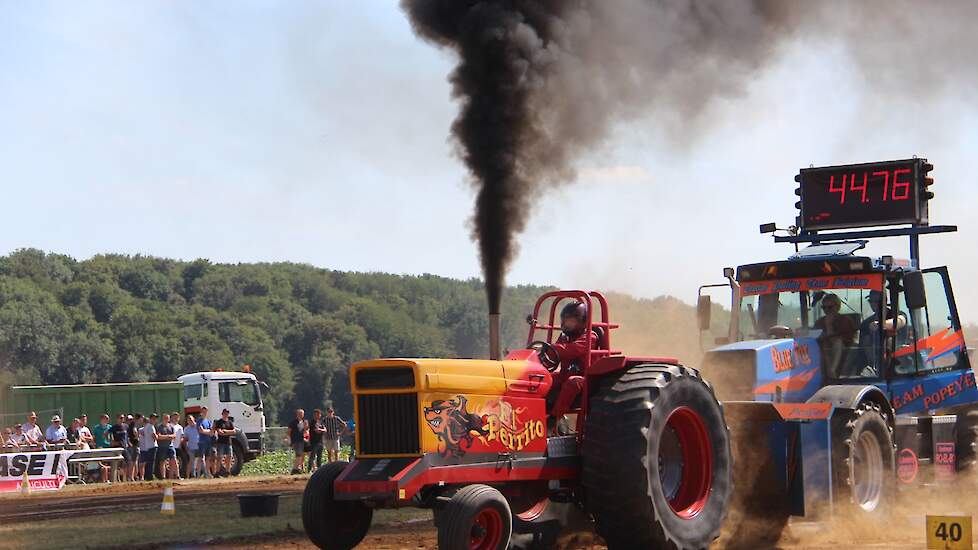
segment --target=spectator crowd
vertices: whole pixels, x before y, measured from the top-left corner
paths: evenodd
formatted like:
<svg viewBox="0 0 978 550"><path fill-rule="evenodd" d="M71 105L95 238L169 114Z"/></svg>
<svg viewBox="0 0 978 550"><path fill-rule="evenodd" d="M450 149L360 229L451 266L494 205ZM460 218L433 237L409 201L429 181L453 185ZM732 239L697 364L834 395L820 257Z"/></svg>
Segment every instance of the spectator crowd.
<svg viewBox="0 0 978 550"><path fill-rule="evenodd" d="M108 414L102 414L97 425L90 427L87 414L75 419L66 427L59 415L54 415L49 425L43 430L37 425L37 413L29 413L25 422L3 430L0 434L0 447L4 452L17 451L121 449L123 457L122 478L128 481L224 477L231 474L235 427L227 409L223 410L219 418L211 421L206 407L202 407L197 415L189 414L182 421L179 411L161 415L153 413L148 416L139 413L118 415L113 423ZM97 478L107 482L109 467L104 463L93 462L93 468L99 470Z"/></svg>
<svg viewBox="0 0 978 550"><path fill-rule="evenodd" d="M328 408L324 417L320 409L315 409L312 414L312 418L306 419L304 409L296 409L294 417L287 426L287 436L285 442L290 446L294 453L294 459L291 474L300 474L304 471L311 472L322 465L325 450L327 463L338 461L342 437L354 435L355 426L352 420L346 422L336 415L332 408ZM305 464L308 455L308 465Z"/></svg>

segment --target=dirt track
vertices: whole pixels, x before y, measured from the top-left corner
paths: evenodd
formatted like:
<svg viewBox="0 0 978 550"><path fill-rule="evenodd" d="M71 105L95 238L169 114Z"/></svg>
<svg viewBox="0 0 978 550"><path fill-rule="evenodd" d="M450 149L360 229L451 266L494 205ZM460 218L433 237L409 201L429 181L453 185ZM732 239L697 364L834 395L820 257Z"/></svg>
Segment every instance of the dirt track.
<svg viewBox="0 0 978 550"><path fill-rule="evenodd" d="M0 524L16 524L42 516L48 519L109 514L118 511L151 510L159 507L162 484L147 483L67 487L59 493L37 493L28 497L12 496L0 497ZM865 525L832 525L795 524L787 530L778 547L784 550L836 550L841 548L914 549L923 547L923 525L916 526L917 520L905 516L894 525L873 529ZM263 492L297 495L304 489L306 477L277 476L264 478L242 478L175 483L174 488L180 502L200 504L226 502L236 494ZM416 549L433 550L437 548L434 526L429 519L416 517L402 521L389 521L374 528L360 547L369 550ZM289 521L290 530L238 540L185 542L179 548L256 548L260 549L291 548L314 549L301 531L301 521ZM593 543L593 537L585 535L565 540L564 550L600 550L605 546Z"/></svg>
<svg viewBox="0 0 978 550"><path fill-rule="evenodd" d="M55 518L68 516L105 514L112 512L159 508L163 482L145 483L126 483L107 485L68 486L59 492L39 492L26 497L11 495L0 497L0 523L10 523L35 519L42 511L45 518ZM209 501L226 501L229 496L245 493L269 492L285 494L300 494L307 479L299 477L276 476L268 477L241 478L184 482L178 481L174 483L174 490L182 502L193 503L205 503Z"/></svg>

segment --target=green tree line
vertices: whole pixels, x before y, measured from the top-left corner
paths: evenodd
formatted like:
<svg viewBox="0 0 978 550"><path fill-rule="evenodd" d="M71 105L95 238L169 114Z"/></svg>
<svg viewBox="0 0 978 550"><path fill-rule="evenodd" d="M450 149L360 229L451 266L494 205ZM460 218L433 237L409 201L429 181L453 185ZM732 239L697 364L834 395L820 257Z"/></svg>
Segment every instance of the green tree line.
<svg viewBox="0 0 978 550"><path fill-rule="evenodd" d="M314 408L329 403L344 415L352 410L347 366L356 361L380 357L486 357L488 324L481 280L455 280L432 275L412 276L334 271L295 263L219 264L200 259L191 262L144 256L100 255L81 261L62 255L24 248L0 258L0 384L70 384L172 380L184 373L219 369L234 370L247 363L269 386L265 399L270 422L287 422L293 407ZM671 297L643 300L616 294L611 296L613 316L626 325L614 343L631 354L676 354L695 361L699 350L693 307ZM546 287L519 286L506 289L501 341L509 350L526 344L525 317Z"/></svg>

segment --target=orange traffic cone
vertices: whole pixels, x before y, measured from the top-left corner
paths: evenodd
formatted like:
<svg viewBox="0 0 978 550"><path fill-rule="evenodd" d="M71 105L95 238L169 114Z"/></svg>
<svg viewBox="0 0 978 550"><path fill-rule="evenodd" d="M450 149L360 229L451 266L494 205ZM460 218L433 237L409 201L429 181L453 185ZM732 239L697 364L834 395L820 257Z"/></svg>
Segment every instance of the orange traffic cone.
<svg viewBox="0 0 978 550"><path fill-rule="evenodd" d="M24 472L22 481L20 491L22 495L29 495L31 492L31 488L28 473Z"/></svg>
<svg viewBox="0 0 978 550"><path fill-rule="evenodd" d="M161 514L168 515L175 515L175 506L173 489L171 481L166 481L164 488L163 499L161 507Z"/></svg>

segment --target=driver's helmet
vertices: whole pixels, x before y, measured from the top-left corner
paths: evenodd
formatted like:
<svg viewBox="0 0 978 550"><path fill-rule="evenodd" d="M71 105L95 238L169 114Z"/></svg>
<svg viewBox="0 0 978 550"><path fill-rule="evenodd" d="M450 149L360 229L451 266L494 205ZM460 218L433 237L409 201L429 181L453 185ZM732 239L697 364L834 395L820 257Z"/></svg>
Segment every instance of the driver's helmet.
<svg viewBox="0 0 978 550"><path fill-rule="evenodd" d="M566 318L576 318L579 322L578 326L575 330L571 331L563 328L563 332L569 336L575 336L580 334L586 328L587 316L587 305L581 301L574 301L564 306L561 311L560 317L562 326Z"/></svg>

